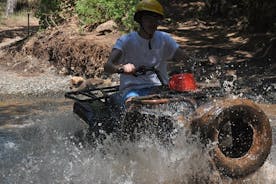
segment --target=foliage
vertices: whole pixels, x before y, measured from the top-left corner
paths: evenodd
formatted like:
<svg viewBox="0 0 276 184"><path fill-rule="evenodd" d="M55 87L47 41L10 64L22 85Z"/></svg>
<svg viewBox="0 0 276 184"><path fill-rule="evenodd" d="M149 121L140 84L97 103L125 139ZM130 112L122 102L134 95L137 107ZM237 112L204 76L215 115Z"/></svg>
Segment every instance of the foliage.
<svg viewBox="0 0 276 184"><path fill-rule="evenodd" d="M38 6L39 0L17 0L16 3L16 8L15 6L16 10L14 11L28 10L32 9Z"/></svg>
<svg viewBox="0 0 276 184"><path fill-rule="evenodd" d="M230 18L234 19L244 17L246 21L245 22L245 29L255 32L263 32L275 29L276 19L276 1L266 0L240 0L242 1L234 0L204 0L208 11L208 15L217 18L221 17L224 18Z"/></svg>
<svg viewBox="0 0 276 184"><path fill-rule="evenodd" d="M74 13L75 0L40 0L39 6L38 7L35 13L36 17L39 18L40 22L40 26L43 28L49 27L51 26L55 26L63 22L72 16Z"/></svg>
<svg viewBox="0 0 276 184"><path fill-rule="evenodd" d="M0 2L0 21L1 19L4 14L6 3L1 1Z"/></svg>
<svg viewBox="0 0 276 184"><path fill-rule="evenodd" d="M40 3L37 10L35 14L36 17L39 18L39 23L41 27L45 28L49 26L55 25L56 19L59 19L58 13L60 10L60 1L58 0L40 0Z"/></svg>
<svg viewBox="0 0 276 184"><path fill-rule="evenodd" d="M248 20L248 26L250 30L254 30L255 31L260 32L268 30L275 29L276 19L276 1L266 0L243 0L243 3L246 10L246 16Z"/></svg>
<svg viewBox="0 0 276 184"><path fill-rule="evenodd" d="M40 1L39 5L36 12L36 17L40 18L40 25L43 27L54 26L61 23L69 18L75 13L77 14L83 24L93 27L108 20L112 19L120 26L121 30L128 31L133 29L136 25L133 19L133 15L135 10L135 6L139 0L19 0L22 1ZM266 0L212 0L200 0L197 2L205 2L207 12L201 12L204 15L199 17L204 18L210 17L215 18L221 18L226 19L230 22L231 21L242 20L243 22L242 26L245 30L249 30L257 32L275 31L276 25L276 1ZM172 3L188 3L181 0L159 0L161 4L163 4L165 8L169 8ZM192 10L195 11L192 15L196 16L199 12L195 12L198 10Z"/></svg>
<svg viewBox="0 0 276 184"><path fill-rule="evenodd" d="M138 1L139 0L78 0L76 4L76 11L83 22L85 24L96 25L104 22L111 19L118 23L119 24L121 29L127 31L133 29L135 24L134 25L133 15L135 10L135 6Z"/></svg>

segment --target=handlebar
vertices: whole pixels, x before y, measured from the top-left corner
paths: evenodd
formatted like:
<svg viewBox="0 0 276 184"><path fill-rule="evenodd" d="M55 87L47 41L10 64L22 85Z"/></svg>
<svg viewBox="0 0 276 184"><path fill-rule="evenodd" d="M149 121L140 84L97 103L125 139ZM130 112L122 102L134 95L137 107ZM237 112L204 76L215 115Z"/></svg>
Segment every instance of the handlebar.
<svg viewBox="0 0 276 184"><path fill-rule="evenodd" d="M160 81L162 85L162 86L166 86L165 82L164 81L161 76L159 69L158 71L153 65L152 67L140 66L140 68L139 66L133 74L136 77L141 75L145 75L146 73L150 71L150 72L154 72L157 76L157 77Z"/></svg>
<svg viewBox="0 0 276 184"><path fill-rule="evenodd" d="M137 77L137 76L144 75L148 72L150 71L155 73L158 72L155 68L156 67L151 67L142 66L138 67L134 73L132 74Z"/></svg>
<svg viewBox="0 0 276 184"><path fill-rule="evenodd" d="M157 69L156 71L155 67L151 67L141 66L139 67L138 67L132 75L136 76L136 77L141 75L145 75L148 71L152 71L152 72L156 73ZM124 73L124 69L123 68L119 68L117 71L117 73L121 74Z"/></svg>

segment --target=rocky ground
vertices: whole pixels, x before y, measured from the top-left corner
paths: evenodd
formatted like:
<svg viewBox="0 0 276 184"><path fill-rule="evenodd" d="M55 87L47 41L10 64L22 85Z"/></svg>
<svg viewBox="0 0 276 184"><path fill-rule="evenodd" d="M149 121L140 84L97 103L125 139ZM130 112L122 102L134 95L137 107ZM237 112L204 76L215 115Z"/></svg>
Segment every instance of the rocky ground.
<svg viewBox="0 0 276 184"><path fill-rule="evenodd" d="M51 66L48 62L40 60L31 55L24 54L21 50L17 50L19 44L24 42L25 39L28 34L28 30L25 24L22 19L18 20L11 18L7 18L1 21L0 32L0 58L1 56L0 65L0 101L9 99L10 98L22 98L22 96L35 96L48 95L52 96L53 94L60 95L64 90L68 88L70 77L57 75L55 68ZM38 22L35 18L30 21L30 26L29 33L32 34L38 31Z"/></svg>

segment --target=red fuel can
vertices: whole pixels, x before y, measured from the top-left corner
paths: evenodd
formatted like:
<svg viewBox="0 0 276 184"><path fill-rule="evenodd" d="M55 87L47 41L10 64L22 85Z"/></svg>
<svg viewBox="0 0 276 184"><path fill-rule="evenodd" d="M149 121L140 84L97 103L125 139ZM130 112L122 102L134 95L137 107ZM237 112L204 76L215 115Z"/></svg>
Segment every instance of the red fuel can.
<svg viewBox="0 0 276 184"><path fill-rule="evenodd" d="M189 73L183 73L181 74L176 74L171 77L169 81L169 88L173 90L179 91L180 92L189 91L193 91L197 89L196 82L194 78L193 74Z"/></svg>

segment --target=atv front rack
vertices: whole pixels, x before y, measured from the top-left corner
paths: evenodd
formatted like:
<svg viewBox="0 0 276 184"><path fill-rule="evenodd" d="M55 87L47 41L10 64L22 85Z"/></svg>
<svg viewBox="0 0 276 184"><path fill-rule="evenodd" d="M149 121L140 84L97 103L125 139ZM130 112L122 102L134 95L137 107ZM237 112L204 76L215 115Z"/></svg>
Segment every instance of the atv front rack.
<svg viewBox="0 0 276 184"><path fill-rule="evenodd" d="M106 87L89 89L78 91L73 91L67 92L65 93L65 97L79 102L92 102L96 100L100 100L105 103L109 99L111 95L119 91L119 86L109 86L111 87ZM209 88L203 89L199 91L192 92L186 91L188 92L179 92L171 90L169 88L162 86L157 87L160 88L158 92L157 93L159 96L166 97L173 95L179 95L185 97L192 97L196 99L200 99L202 100L205 98L215 97L219 97L223 96L221 89L215 88Z"/></svg>
<svg viewBox="0 0 276 184"><path fill-rule="evenodd" d="M119 86L109 86L111 87L106 87L89 89L78 91L73 91L67 92L65 93L65 97L79 102L92 102L96 100L102 100L100 101L106 102L112 94L113 94L119 90Z"/></svg>

